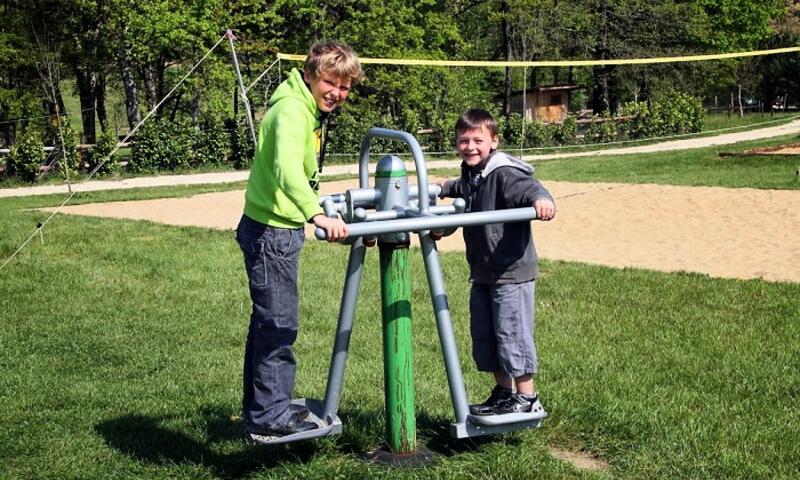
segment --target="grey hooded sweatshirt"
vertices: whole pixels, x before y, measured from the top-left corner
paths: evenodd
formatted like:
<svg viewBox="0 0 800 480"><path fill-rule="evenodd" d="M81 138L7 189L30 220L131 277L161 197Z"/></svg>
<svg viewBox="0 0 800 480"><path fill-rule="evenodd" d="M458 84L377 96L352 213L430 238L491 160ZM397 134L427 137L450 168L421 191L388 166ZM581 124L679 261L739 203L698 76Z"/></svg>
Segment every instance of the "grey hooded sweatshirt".
<svg viewBox="0 0 800 480"><path fill-rule="evenodd" d="M538 260L529 222L502 223L468 227L463 227L467 261L470 266L472 282L482 284L497 284L520 283L534 280L538 274ZM497 150L490 157L483 169L473 169L463 163L461 178L447 181L442 188L441 197L460 197L466 199L466 212L476 212L525 207L532 207L536 199L545 198L552 200L552 196L533 175L533 166Z"/></svg>

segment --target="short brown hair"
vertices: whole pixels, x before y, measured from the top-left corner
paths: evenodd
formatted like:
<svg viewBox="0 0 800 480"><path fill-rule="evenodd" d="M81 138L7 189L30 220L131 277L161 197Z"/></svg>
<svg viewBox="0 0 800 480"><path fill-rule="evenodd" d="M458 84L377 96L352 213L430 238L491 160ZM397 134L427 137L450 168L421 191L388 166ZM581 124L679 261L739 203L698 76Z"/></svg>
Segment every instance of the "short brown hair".
<svg viewBox="0 0 800 480"><path fill-rule="evenodd" d="M493 116L488 111L481 109L471 109L464 113L457 121L455 127L455 135L457 136L462 133L469 130L478 129L485 127L488 129L492 136L498 136L498 126Z"/></svg>
<svg viewBox="0 0 800 480"><path fill-rule="evenodd" d="M361 82L364 78L364 74L359 61L353 50L346 44L332 40L327 40L314 43L309 50L304 66L304 72L313 78L317 78L322 73L327 73L332 74L340 78L349 78L354 84Z"/></svg>

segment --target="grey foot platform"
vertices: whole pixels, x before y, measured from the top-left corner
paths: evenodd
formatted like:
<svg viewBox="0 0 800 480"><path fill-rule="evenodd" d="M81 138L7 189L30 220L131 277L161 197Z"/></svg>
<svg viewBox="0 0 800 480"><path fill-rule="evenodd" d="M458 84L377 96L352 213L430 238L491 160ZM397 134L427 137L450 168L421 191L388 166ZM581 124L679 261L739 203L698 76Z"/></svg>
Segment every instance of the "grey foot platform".
<svg viewBox="0 0 800 480"><path fill-rule="evenodd" d="M273 445L340 434L342 430L342 424L337 415L334 415L322 420L323 405L320 400L302 398L293 400L291 404L303 406L309 410L310 414L306 419L317 424L319 428L289 435L268 437L262 435L263 441L254 441L255 443L263 445Z"/></svg>
<svg viewBox="0 0 800 480"><path fill-rule="evenodd" d="M539 427L547 416L547 412L541 411L542 412L524 413L516 413L497 415L488 415L484 416L472 415L467 415L467 421L463 423L454 423L450 424L450 433L453 438L462 438L501 433Z"/></svg>

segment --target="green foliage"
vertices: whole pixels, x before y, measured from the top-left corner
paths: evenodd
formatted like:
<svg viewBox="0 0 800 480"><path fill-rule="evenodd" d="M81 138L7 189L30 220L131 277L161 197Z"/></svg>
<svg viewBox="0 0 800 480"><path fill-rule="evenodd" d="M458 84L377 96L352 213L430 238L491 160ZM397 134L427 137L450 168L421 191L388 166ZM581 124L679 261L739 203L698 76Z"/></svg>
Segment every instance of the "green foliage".
<svg viewBox="0 0 800 480"><path fill-rule="evenodd" d="M439 152L450 151L454 151L455 139L455 125L461 113L452 112L434 119L429 123L432 130L429 140L429 145L430 150Z"/></svg>
<svg viewBox="0 0 800 480"><path fill-rule="evenodd" d="M243 118L238 122L231 120L226 121L225 128L228 135L230 148L230 155L229 160L233 167L240 170L249 168L253 160L255 149L252 136L249 127Z"/></svg>
<svg viewBox="0 0 800 480"><path fill-rule="evenodd" d="M708 23L708 29L701 32L698 39L720 51L728 51L745 50L756 47L773 32L771 23L783 13L784 4L782 0L697 0L693 3L699 6L705 16L704 20Z"/></svg>
<svg viewBox="0 0 800 480"><path fill-rule="evenodd" d="M700 100L690 95L680 92L674 91L670 92L654 102L651 109L654 123L659 129L657 135L675 133L675 134L688 133L693 133L702 131L704 111Z"/></svg>
<svg viewBox="0 0 800 480"><path fill-rule="evenodd" d="M236 168L249 164L252 153L250 132L246 125L240 127L235 131L213 124L208 125L203 129L194 128L187 120L177 120L173 122L159 121L147 123L137 132L132 149L132 157L128 167L134 172L154 172L160 170L171 170L224 164L230 159ZM235 142L232 142L232 133L236 133Z"/></svg>
<svg viewBox="0 0 800 480"><path fill-rule="evenodd" d="M66 171L66 175L72 175L80 170L81 164L80 154L77 143L77 135L69 124L66 123L61 126L61 132L55 136L56 142L55 148L61 157L57 165L57 167L62 174Z"/></svg>
<svg viewBox="0 0 800 480"><path fill-rule="evenodd" d="M357 154L360 149L362 141L368 129L375 125L378 121L379 116L375 110L363 105L358 106L351 103L345 103L335 115L329 125L328 150L329 153L348 153Z"/></svg>
<svg viewBox="0 0 800 480"><path fill-rule="evenodd" d="M394 118L387 112L381 112L373 99L364 99L356 104L344 104L339 112L337 113L328 138L329 142L328 153L344 153L355 154L359 152L366 132L373 127L377 127L404 130L403 119L399 118ZM370 152L396 152L407 150L404 146L395 142L384 139L372 139ZM409 123L412 129L416 118L412 116ZM336 161L330 157L331 162Z"/></svg>
<svg viewBox="0 0 800 480"><path fill-rule="evenodd" d="M622 123L621 128L630 139L635 139L644 138L653 135L654 127L650 109L646 102L628 102L623 105L621 112L626 118Z"/></svg>
<svg viewBox="0 0 800 480"><path fill-rule="evenodd" d="M305 53L311 42L328 37L346 41L363 57L472 60L496 60L505 57L503 21L511 27L508 42L512 60L552 60L647 57L744 50L797 44L797 6L778 0L735 0L564 2L521 0L497 3L392 0L321 3L308 0L178 2L165 0L138 2L70 0L63 2L13 2L3 9L4 28L0 40L0 119L51 115L40 81L45 57L54 61L55 71L86 74L90 69L102 75L110 92L120 96L122 71L131 72L139 97L133 103L151 106L180 79L227 28L232 28L246 85L274 62L274 52ZM633 110L632 101L647 101L647 110L616 130L610 125L589 125L583 135L600 142L623 136L642 138L667 131L688 132L698 129L696 113L680 114L674 105L658 103L674 86L707 99L715 95L726 96L740 85L751 95L761 95L768 106L777 97L797 91L796 56L780 55L737 61L593 68L539 68L528 71L524 85L521 69L512 69L512 90L527 85L572 82L583 87L571 93L571 112L585 108L596 94L599 75L606 76L611 109ZM497 114L504 88L504 69L389 65L364 65L368 79L353 91L331 133L329 153L356 153L368 128L377 125L412 132L433 131L419 140L431 151L452 151L452 122L464 110L480 106ZM218 126L233 115L233 73L225 44L212 53L161 108L160 116L174 118L182 125L167 128L169 137L155 142L183 152L181 159L161 148L156 159L131 163L136 172L222 162L222 138ZM560 125L525 124L523 136L522 118L513 118L501 128L505 145L524 148L575 143L578 128L571 118ZM249 91L253 105L260 106L277 83L278 71L300 66L287 61L267 75L260 86ZM238 168L247 168L252 155L241 149L251 142L227 129L230 136L229 161ZM0 123L0 143L13 144L16 125ZM372 149L395 151L403 148L381 140ZM682 108L694 109L695 104L684 102ZM40 54L42 42L48 51Z"/></svg>
<svg viewBox="0 0 800 480"><path fill-rule="evenodd" d="M592 122L587 125L584 134L584 139L585 143L607 143L615 141L619 134L615 119L611 116L609 112L604 112L603 116L596 116L592 118Z"/></svg>
<svg viewBox="0 0 800 480"><path fill-rule="evenodd" d="M26 182L35 182L39 176L40 168L46 157L41 131L34 127L28 125L17 138L17 142L11 150L7 164L10 176L16 176Z"/></svg>
<svg viewBox="0 0 800 480"><path fill-rule="evenodd" d="M523 132L523 120L522 115L516 112L512 112L507 118L503 117L498 118L498 128L502 136L502 143L505 149L524 147L522 136Z"/></svg>
<svg viewBox="0 0 800 480"><path fill-rule="evenodd" d="M556 124L549 126L552 130L552 137L555 144L562 145L572 145L576 143L577 139L577 127L576 118L569 114L560 124Z"/></svg>
<svg viewBox="0 0 800 480"><path fill-rule="evenodd" d="M538 121L526 121L525 126L525 148L534 148L548 146L553 144L554 133L556 128L537 120Z"/></svg>
<svg viewBox="0 0 800 480"><path fill-rule="evenodd" d="M118 167L118 162L115 154L112 155L118 144L117 136L110 130L106 130L98 135L96 144L89 152L88 156L89 170L99 173L110 173L116 171Z"/></svg>
<svg viewBox="0 0 800 480"><path fill-rule="evenodd" d="M220 165L226 162L230 150L229 139L229 135L221 125L212 124L203 129L194 130L194 154L191 160L191 166Z"/></svg>
<svg viewBox="0 0 800 480"><path fill-rule="evenodd" d="M128 167L134 172L143 173L151 173L160 170L171 170L188 166L192 157L192 148L193 132L187 122L183 121L170 122L157 120L144 124L136 134L132 148L132 157Z"/></svg>
<svg viewBox="0 0 800 480"><path fill-rule="evenodd" d="M653 102L651 106L644 102L629 102L623 105L623 114L626 118L621 125L621 129L629 138L633 139L699 132L703 129L704 110L699 99L677 91L671 91Z"/></svg>

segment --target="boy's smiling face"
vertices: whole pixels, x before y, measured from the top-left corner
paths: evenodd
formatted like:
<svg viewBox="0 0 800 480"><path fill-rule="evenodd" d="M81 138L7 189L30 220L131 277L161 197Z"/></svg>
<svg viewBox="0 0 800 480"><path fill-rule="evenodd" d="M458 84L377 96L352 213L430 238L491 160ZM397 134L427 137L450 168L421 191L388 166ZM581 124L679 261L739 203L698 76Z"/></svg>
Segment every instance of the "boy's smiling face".
<svg viewBox="0 0 800 480"><path fill-rule="evenodd" d="M348 78L341 78L333 74L325 72L321 72L317 77L313 78L308 72L304 72L304 78L309 85L312 94L320 111L328 113L332 111L344 102L350 91L352 81Z"/></svg>
<svg viewBox="0 0 800 480"><path fill-rule="evenodd" d="M492 135L488 128L481 126L480 128L470 129L459 132L456 137L456 146L459 156L468 166L473 168L485 164L493 150L497 148L499 144L499 140L497 135Z"/></svg>

